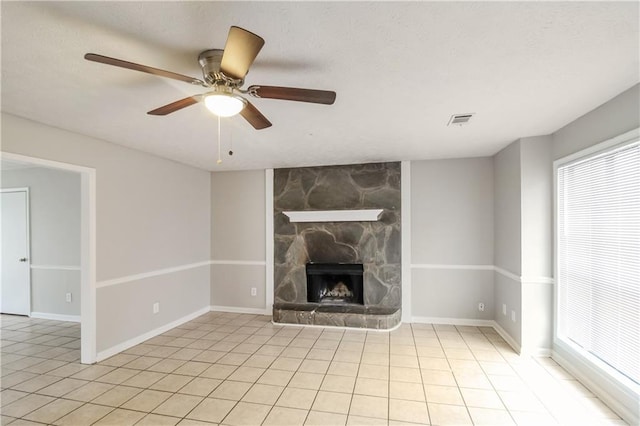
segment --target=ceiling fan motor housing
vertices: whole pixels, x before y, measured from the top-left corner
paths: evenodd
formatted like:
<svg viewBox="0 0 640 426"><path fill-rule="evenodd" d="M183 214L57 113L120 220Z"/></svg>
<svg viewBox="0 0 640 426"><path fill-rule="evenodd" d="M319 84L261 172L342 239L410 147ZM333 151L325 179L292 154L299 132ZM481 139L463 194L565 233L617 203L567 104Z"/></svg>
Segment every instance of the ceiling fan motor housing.
<svg viewBox="0 0 640 426"><path fill-rule="evenodd" d="M206 83L212 86L223 84L231 86L236 88L241 86L245 82L241 79L235 79L228 77L221 72L220 67L224 51L221 49L209 49L211 50L206 50L200 53L198 57L198 61L202 69L204 79Z"/></svg>

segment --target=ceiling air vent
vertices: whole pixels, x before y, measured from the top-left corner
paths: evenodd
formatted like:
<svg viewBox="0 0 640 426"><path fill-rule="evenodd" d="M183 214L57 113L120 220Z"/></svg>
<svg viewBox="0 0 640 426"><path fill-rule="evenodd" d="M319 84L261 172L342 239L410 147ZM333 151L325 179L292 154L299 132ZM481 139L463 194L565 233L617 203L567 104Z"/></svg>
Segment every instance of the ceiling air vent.
<svg viewBox="0 0 640 426"><path fill-rule="evenodd" d="M461 126L469 123L470 119L473 117L474 113L468 113L466 114L460 114L452 115L448 124L448 126L455 125Z"/></svg>

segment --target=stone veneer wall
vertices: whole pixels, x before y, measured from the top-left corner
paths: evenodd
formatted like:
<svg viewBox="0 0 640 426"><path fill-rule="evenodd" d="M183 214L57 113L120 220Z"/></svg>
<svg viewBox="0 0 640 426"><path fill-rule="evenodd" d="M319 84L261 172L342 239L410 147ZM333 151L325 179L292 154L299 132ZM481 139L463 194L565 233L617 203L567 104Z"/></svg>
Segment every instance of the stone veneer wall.
<svg viewBox="0 0 640 426"><path fill-rule="evenodd" d="M401 175L399 162L285 169L275 169L274 174L274 237L275 277L274 281L275 303L307 303L305 266L308 262L325 263L362 263L364 267L364 302L366 307L401 308ZM383 211L378 222L349 222L291 223L282 211L365 209L381 208Z"/></svg>

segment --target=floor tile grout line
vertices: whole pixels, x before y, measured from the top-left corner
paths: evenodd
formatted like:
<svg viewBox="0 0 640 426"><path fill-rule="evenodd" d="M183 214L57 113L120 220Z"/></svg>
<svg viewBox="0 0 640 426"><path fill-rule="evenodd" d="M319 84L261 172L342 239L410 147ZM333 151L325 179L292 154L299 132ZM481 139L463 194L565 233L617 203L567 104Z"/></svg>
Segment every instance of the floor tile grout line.
<svg viewBox="0 0 640 426"><path fill-rule="evenodd" d="M275 406L276 407L277 402L284 392L288 385L291 381L295 375L299 368L299 365L298 367L293 373L287 382L287 384L285 385L273 404L271 404L271 407L267 413L261 424L265 422L269 415ZM259 380L266 372L269 368L268 366L263 373L253 384L257 384ZM292 341L300 334L301 330L296 333L296 335L292 340ZM268 365L270 366L276 361L274 360L273 362ZM285 349L289 347L290 342L285 348ZM279 353L281 354L284 350ZM302 362L299 364L302 365Z"/></svg>
<svg viewBox="0 0 640 426"><path fill-rule="evenodd" d="M453 378L456 384L456 386L464 404L465 409L470 420L474 425L474 422L470 412L463 394L461 390L460 384L452 366L451 361L441 341L440 337L436 330L436 334L441 345L446 358L449 365L450 370L452 373ZM460 334L457 328L456 329L456 333ZM465 345L468 349L468 346L465 341Z"/></svg>
<svg viewBox="0 0 640 426"><path fill-rule="evenodd" d="M477 362L484 373L493 390L498 397L505 410L514 424L517 424L516 420L511 411L507 406L507 405L492 381L491 380L485 368L482 364L477 358L476 354L472 352L472 353ZM502 355L498 349L491 340L488 339L491 344L496 350L506 364L510 366L508 362Z"/></svg>
<svg viewBox="0 0 640 426"><path fill-rule="evenodd" d="M332 358L322 380L314 398L312 402L305 418L305 424L308 419L310 415L321 388L324 381L326 377L328 370L330 367L331 363L335 357L335 352L337 351L337 347L333 352ZM340 341L341 342L344 336L344 332L343 330ZM323 328L323 334L324 332L325 328L324 330ZM315 341L319 340L319 338ZM338 346L339 348L339 344L338 342ZM348 417L348 412L347 415Z"/></svg>
<svg viewBox="0 0 640 426"><path fill-rule="evenodd" d="M221 423L223 423L227 416L237 407L239 403L249 390L250 388L245 392L243 393L231 408L225 415L221 420ZM207 398L218 388L236 371L237 371L240 366L237 366L234 370L234 371L229 374L225 379L222 379L222 382L211 391L205 399ZM183 418L187 418L189 414L195 410L202 402L201 400L201 402L189 411ZM264 346L266 343L266 342L262 344L261 344L260 348ZM257 383L258 378L254 384ZM226 353L231 353L230 351ZM261 374L260 378L262 376Z"/></svg>
<svg viewBox="0 0 640 426"><path fill-rule="evenodd" d="M456 328L457 330L465 344L465 345L471 354L473 358L474 361L478 364L482 371L487 381L492 387L493 389L493 385L488 378L481 365L478 361L476 357L468 343L464 338L460 332L460 330ZM467 399L462 392L460 392L461 396L462 397L465 404L466 409L470 419L475 425L475 422L471 414L471 411L469 406L467 402ZM455 379L455 375L454 373L454 377ZM502 404L502 399L501 402ZM506 409L506 404L505 407Z"/></svg>
<svg viewBox="0 0 640 426"><path fill-rule="evenodd" d="M248 389L247 392L245 392L229 411L222 419L222 422L220 423L224 423L224 421L228 416L235 408L250 389ZM299 365L297 369L296 369L287 383L288 384L283 387L283 391L284 393L284 388L286 388L293 378L296 372L298 371L299 367ZM271 409L268 412L263 421L267 418L269 414L277 402L277 399L275 403L271 405ZM263 374L252 384L256 384L258 380L262 377L268 368L263 372ZM267 344L270 339L271 341L271 338L261 345L261 347L262 347ZM301 330L296 333L296 336L300 334ZM280 395L281 397L282 391L281 393L278 397L279 400ZM226 378L230 377L232 373ZM282 352L283 351L280 351L280 355ZM269 365L273 364L274 361ZM209 394L213 393L213 389L212 392ZM274 335L275 336L277 333L274 334ZM288 347L288 345L284 347ZM221 382L220 386L222 384ZM235 371L238 369L234 370Z"/></svg>
<svg viewBox="0 0 640 426"><path fill-rule="evenodd" d="M224 379L223 379L221 383L209 392L209 394L205 397L194 407L186 414L182 417L183 419L188 417L205 399L209 397L208 395L210 395L221 385L225 382L226 378ZM223 420L232 412L242 399L246 393L245 391L239 398L227 413L221 420ZM239 364L227 377L227 378L231 376L234 372L238 370L242 364ZM231 353L230 351L226 353ZM235 348L237 345L233 347ZM248 388L247 391L248 393Z"/></svg>
<svg viewBox="0 0 640 426"><path fill-rule="evenodd" d="M364 341L362 345L362 348L360 352L360 357L358 363L358 367L355 374L353 387L351 391L351 396L347 413L347 418L345 423L348 423L348 420L351 414L351 409L356 390L360 369L362 365L362 360L364 355L368 333L368 331L364 331Z"/></svg>
<svg viewBox="0 0 640 426"><path fill-rule="evenodd" d="M429 420L429 424L433 424L431 413L429 409L428 402L429 402L427 397L424 380L422 376L422 369L420 360L420 356L418 356L417 345L416 343L414 329L412 323L411 330L413 339L416 349L416 353L420 375L421 384L422 390L425 400L425 406L427 411L427 415ZM435 335L435 329L434 332ZM433 331L433 326L432 329Z"/></svg>
<svg viewBox="0 0 640 426"><path fill-rule="evenodd" d="M387 424L390 418L391 404L390 392L391 374L391 354L392 356L391 349L392 345L391 332L389 332L388 337L389 341L387 346L388 348L388 359L389 359L387 371L388 376L387 381L388 390L387 401ZM399 330L402 325L395 330Z"/></svg>

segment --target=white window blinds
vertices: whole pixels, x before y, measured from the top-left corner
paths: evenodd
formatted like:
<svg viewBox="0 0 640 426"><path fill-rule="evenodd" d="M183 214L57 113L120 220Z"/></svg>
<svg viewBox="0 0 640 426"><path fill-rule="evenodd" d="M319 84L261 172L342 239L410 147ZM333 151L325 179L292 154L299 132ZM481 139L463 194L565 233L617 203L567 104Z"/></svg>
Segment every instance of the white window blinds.
<svg viewBox="0 0 640 426"><path fill-rule="evenodd" d="M640 382L640 143L636 142L563 165L557 168L558 218L558 267L558 334L561 339L570 340L636 383Z"/></svg>

